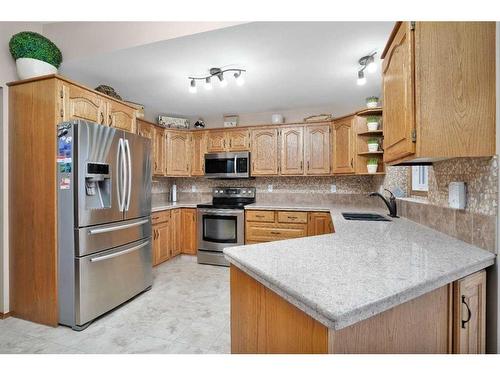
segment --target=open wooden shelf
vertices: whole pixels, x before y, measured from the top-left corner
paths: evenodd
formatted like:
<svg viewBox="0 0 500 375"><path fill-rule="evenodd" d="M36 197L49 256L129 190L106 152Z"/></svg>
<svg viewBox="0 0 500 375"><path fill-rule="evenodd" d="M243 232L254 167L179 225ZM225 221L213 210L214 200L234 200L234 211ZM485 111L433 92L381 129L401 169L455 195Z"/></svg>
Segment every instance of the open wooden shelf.
<svg viewBox="0 0 500 375"><path fill-rule="evenodd" d="M382 136L383 134L383 130L378 130L374 131L366 131L358 133L356 134L359 136Z"/></svg>
<svg viewBox="0 0 500 375"><path fill-rule="evenodd" d="M384 170L383 172L369 173L368 172L364 173L356 173L356 175L385 175L386 173Z"/></svg>
<svg viewBox="0 0 500 375"><path fill-rule="evenodd" d="M385 152L381 151L370 152L366 151L368 152L361 152L357 154L361 156L380 155L384 153Z"/></svg>
<svg viewBox="0 0 500 375"><path fill-rule="evenodd" d="M367 108L359 111L355 114L358 116L366 117L367 116L373 116L382 115L382 111L383 111L382 107L378 107L374 108Z"/></svg>

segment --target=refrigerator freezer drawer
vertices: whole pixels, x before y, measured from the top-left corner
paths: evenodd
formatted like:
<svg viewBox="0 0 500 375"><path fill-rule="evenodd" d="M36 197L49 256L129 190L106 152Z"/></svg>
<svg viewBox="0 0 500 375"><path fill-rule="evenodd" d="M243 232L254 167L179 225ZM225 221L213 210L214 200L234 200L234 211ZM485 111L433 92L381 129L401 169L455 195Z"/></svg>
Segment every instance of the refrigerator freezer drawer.
<svg viewBox="0 0 500 375"><path fill-rule="evenodd" d="M76 245L75 256L84 256L108 249L124 245L139 240L150 237L152 233L151 224L151 218L148 216L141 218L132 220L122 221L114 223L90 227L82 228L76 230L76 235L79 239Z"/></svg>
<svg viewBox="0 0 500 375"><path fill-rule="evenodd" d="M76 258L76 324L81 326L128 300L152 285L152 250L151 237L112 250L106 251L80 258Z"/></svg>

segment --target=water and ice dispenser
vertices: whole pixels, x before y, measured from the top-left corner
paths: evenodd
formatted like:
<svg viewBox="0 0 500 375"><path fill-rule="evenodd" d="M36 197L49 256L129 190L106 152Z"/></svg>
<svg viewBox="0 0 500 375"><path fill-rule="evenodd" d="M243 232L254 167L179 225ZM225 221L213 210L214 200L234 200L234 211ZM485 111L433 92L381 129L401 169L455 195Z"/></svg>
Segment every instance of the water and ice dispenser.
<svg viewBox="0 0 500 375"><path fill-rule="evenodd" d="M87 208L99 209L102 208L107 208L111 207L111 177L109 164L103 163L92 163L87 163L87 168L85 177L86 203Z"/></svg>

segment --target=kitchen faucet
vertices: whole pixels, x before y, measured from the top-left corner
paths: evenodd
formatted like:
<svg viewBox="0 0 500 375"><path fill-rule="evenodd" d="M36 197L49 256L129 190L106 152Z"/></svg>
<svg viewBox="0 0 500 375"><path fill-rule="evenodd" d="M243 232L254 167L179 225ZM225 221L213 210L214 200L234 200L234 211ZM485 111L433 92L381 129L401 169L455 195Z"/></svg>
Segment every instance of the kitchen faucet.
<svg viewBox="0 0 500 375"><path fill-rule="evenodd" d="M386 189L383 189L390 193L390 197L388 201L382 194L381 194L377 192L373 192L368 195L371 197L377 196L379 197L383 200L389 210L389 216L392 217L398 217L397 214L397 210L396 199L394 195L390 190Z"/></svg>

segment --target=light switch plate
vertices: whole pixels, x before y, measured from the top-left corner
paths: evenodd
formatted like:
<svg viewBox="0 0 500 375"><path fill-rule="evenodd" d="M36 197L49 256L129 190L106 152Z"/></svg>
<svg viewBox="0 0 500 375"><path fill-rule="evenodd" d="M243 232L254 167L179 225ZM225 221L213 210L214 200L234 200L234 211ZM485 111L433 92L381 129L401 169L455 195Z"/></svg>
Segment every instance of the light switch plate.
<svg viewBox="0 0 500 375"><path fill-rule="evenodd" d="M196 185L192 185L191 190L193 193L196 192Z"/></svg>
<svg viewBox="0 0 500 375"><path fill-rule="evenodd" d="M273 192L273 185L271 184L269 184L267 189L268 191L269 192Z"/></svg>
<svg viewBox="0 0 500 375"><path fill-rule="evenodd" d="M331 184L330 192L333 193L335 193L337 191L336 184Z"/></svg>
<svg viewBox="0 0 500 375"><path fill-rule="evenodd" d="M466 188L464 182L449 182L449 207L456 209L465 209L466 201Z"/></svg>

